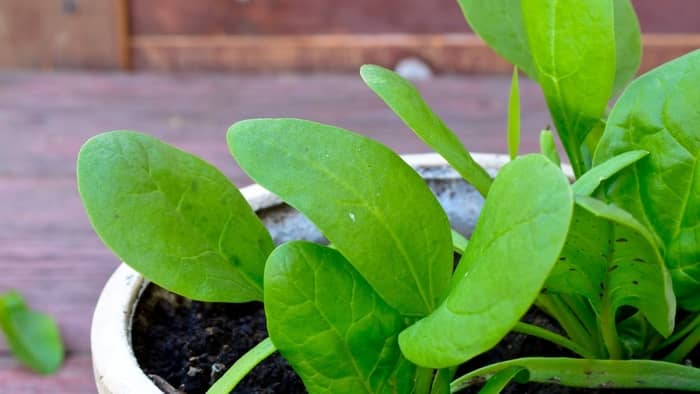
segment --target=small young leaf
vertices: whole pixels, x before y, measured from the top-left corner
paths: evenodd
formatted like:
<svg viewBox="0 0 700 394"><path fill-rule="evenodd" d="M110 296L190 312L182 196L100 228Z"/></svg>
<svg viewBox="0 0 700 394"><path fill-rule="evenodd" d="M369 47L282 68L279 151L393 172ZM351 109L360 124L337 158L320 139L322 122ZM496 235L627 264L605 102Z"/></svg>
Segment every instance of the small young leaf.
<svg viewBox="0 0 700 394"><path fill-rule="evenodd" d="M341 254L333 249L310 243L295 241L279 246L269 257L265 272L265 309L269 333L274 344L303 380L309 393L411 393L416 368L403 358L397 344L397 334L406 326L400 313L388 306Z"/></svg>
<svg viewBox="0 0 700 394"><path fill-rule="evenodd" d="M235 186L218 170L200 159L170 146L150 136L129 131L116 131L92 137L82 148L78 158L78 187L84 205L96 233L119 257L150 280L176 293L201 301L240 302L262 299L262 284L264 263L273 246L270 235Z"/></svg>
<svg viewBox="0 0 700 394"><path fill-rule="evenodd" d="M4 335L11 352L19 361L39 374L50 374L56 372L63 362L64 354L64 349L58 328L54 320L48 315L29 309L21 295L15 292L10 292L0 296L0 330Z"/></svg>
<svg viewBox="0 0 700 394"><path fill-rule="evenodd" d="M601 184L604 181L615 175L625 168L648 155L649 152L642 150L635 150L623 153L608 160L592 168L578 179L572 186L575 195L586 196L590 196Z"/></svg>
<svg viewBox="0 0 700 394"><path fill-rule="evenodd" d="M526 36L521 7L521 1L505 0L457 0L471 28L495 51L523 71L533 80L538 80L537 69L530 53Z"/></svg>
<svg viewBox="0 0 700 394"><path fill-rule="evenodd" d="M553 134L550 129L545 129L540 132L540 147L541 153L559 167L561 165L561 161L556 146L554 139Z"/></svg>
<svg viewBox="0 0 700 394"><path fill-rule="evenodd" d="M500 171L485 203L474 233L454 275L449 295L436 311L402 332L399 338L401 349L408 359L421 366L440 368L456 365L491 348L514 326L531 305L556 261L566 238L573 208L573 198L568 181L562 171L541 155L527 155L512 161ZM503 297L503 291L508 288L508 297Z"/></svg>
<svg viewBox="0 0 700 394"><path fill-rule="evenodd" d="M529 48L538 70L538 78L563 146L569 156L575 175L579 176L587 169L580 150L586 136L603 115L612 92L616 69L613 1L607 0L572 0L568 1L546 0L522 0L522 7Z"/></svg>
<svg viewBox="0 0 700 394"><path fill-rule="evenodd" d="M513 71L511 87L508 106L508 130L507 135L509 155L511 160L515 159L517 157L520 143L520 102L518 80L518 69L516 65Z"/></svg>
<svg viewBox="0 0 700 394"><path fill-rule="evenodd" d="M406 125L410 128L428 145L441 155L459 172L461 176L474 186L482 195L486 196L492 180L489 174L472 157L455 134L450 130L425 102L413 84L392 71L379 66L371 65L366 65L361 68L361 75L366 84L393 110Z"/></svg>
<svg viewBox="0 0 700 394"><path fill-rule="evenodd" d="M407 315L422 316L432 311L445 295L452 270L452 244L449 221L437 200L420 176L397 155L386 147L361 135L331 126L295 119L260 119L240 122L232 126L228 133L229 146L234 157L251 178L276 194L308 217L363 276L388 304Z"/></svg>
<svg viewBox="0 0 700 394"><path fill-rule="evenodd" d="M616 54L616 75L613 87L613 94L620 92L636 74L641 62L642 48L640 26L633 6L630 0L614 0L614 19Z"/></svg>
<svg viewBox="0 0 700 394"><path fill-rule="evenodd" d="M634 164L631 170L623 172L609 181L606 190L607 199L629 212L646 226L654 231L663 245L663 256L674 280L674 290L681 306L694 311L700 311L700 210L700 139L696 136L700 126L700 114L697 107L700 99L700 56L700 50L696 50L647 73L630 84L613 108L594 158L594 165L602 163L617 155L632 150L642 149L651 152L647 158Z"/></svg>

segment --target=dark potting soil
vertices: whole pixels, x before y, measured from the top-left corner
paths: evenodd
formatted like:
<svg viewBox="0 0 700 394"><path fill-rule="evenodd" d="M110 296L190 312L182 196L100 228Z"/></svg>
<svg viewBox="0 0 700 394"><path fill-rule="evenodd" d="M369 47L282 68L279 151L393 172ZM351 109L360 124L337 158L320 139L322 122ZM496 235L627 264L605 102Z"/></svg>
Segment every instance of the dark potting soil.
<svg viewBox="0 0 700 394"><path fill-rule="evenodd" d="M136 356L142 368L161 389L168 393L204 393L237 359L267 336L264 313L260 303L235 304L194 302L166 291L151 283L142 296L135 313L132 331L132 342ZM285 393L293 394L306 392L300 379L282 357L277 352L255 368L235 389L234 393L266 394ZM549 342L521 334L511 333L493 349L479 356L460 367L456 377L488 364L520 357L539 356L565 357L573 355ZM526 393L531 394L630 394L634 393L675 394L682 393L678 391L644 390L577 389L550 384L527 383L523 384L512 383L505 389L504 394ZM528 322L560 333L559 327L543 313L534 308L523 319ZM475 386L464 391L464 393L477 393L480 388ZM690 359L700 359L700 351L696 350Z"/></svg>
<svg viewBox="0 0 700 394"><path fill-rule="evenodd" d="M166 291L152 283L144 292L135 312L132 328L132 343L136 357L142 369L164 392L193 394L203 393L239 358L257 344L267 337L265 318L261 303L232 304L195 302ZM279 354L275 353L256 367L236 388L233 393L247 394L306 393L302 381Z"/></svg>

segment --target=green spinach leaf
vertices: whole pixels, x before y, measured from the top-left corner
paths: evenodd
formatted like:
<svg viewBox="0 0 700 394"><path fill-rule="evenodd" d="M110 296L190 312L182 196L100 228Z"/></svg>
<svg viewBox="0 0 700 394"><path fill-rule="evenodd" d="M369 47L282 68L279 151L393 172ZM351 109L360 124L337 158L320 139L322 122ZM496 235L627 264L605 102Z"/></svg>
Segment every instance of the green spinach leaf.
<svg viewBox="0 0 700 394"><path fill-rule="evenodd" d="M546 0L522 0L522 8L529 47L537 69L538 78L564 148L569 156L575 175L580 176L586 169L581 147L586 136L604 114L612 89L616 73L614 16L612 0L574 0L568 1Z"/></svg>
<svg viewBox="0 0 700 394"><path fill-rule="evenodd" d="M265 259L274 247L269 234L235 186L217 169L198 158L174 148L152 137L133 132L118 131L103 134L92 138L81 149L78 159L78 186L86 211L97 234L119 257L150 280L170 290L187 297L203 301L240 302L262 299L262 284Z"/></svg>
<svg viewBox="0 0 700 394"><path fill-rule="evenodd" d="M530 53L525 30L520 0L457 0L466 19L473 30L495 51L523 71L533 80L538 80L538 71Z"/></svg>
<svg viewBox="0 0 700 394"><path fill-rule="evenodd" d="M483 196L487 195L492 179L485 169L475 162L471 155L464 147L458 138L443 122L424 101L413 84L392 71L379 66L371 65L366 65L361 68L361 75L364 81L399 117L410 128L428 145L440 154L459 172L461 176L474 186Z"/></svg>
<svg viewBox="0 0 700 394"><path fill-rule="evenodd" d="M452 246L451 229L445 213L421 177L396 154L384 146L363 136L341 129L308 121L291 119L260 119L240 122L232 126L228 133L229 146L233 155L241 166L254 180L278 195L289 204L305 214L353 265L387 303L405 315L422 316L433 310L445 295L452 269Z"/></svg>
<svg viewBox="0 0 700 394"><path fill-rule="evenodd" d="M296 241L279 246L268 259L265 272L265 308L269 334L275 346L301 377L310 393L411 393L416 368L403 358L397 343L397 334L406 326L400 313L388 306L343 256L336 250L310 243Z"/></svg>
<svg viewBox="0 0 700 394"><path fill-rule="evenodd" d="M700 54L699 49L647 73L630 84L612 110L604 133L594 158L595 165L627 151L641 149L649 151L649 156L609 181L606 188L607 199L629 212L638 220L653 230L663 246L663 255L673 278L675 292L681 306L696 311L700 311L700 172L698 168L700 156L700 139L697 134L700 129L700 112L698 106L700 97Z"/></svg>
<svg viewBox="0 0 700 394"><path fill-rule="evenodd" d="M64 349L58 328L54 320L48 315L29 309L21 295L15 292L10 292L0 296L0 329L4 334L11 353L23 364L40 374L50 374L56 372L62 364L64 356Z"/></svg>
<svg viewBox="0 0 700 394"><path fill-rule="evenodd" d="M588 299L600 321L602 329L611 330L605 339L611 353L618 353L622 350L614 332L618 308L626 305L635 307L645 316L656 330L664 336L668 336L673 331L675 312L675 302L670 277L658 252L652 234L629 214L617 207L589 197L578 196L570 231L560 258L545 285L549 293L558 293L580 295Z"/></svg>
<svg viewBox="0 0 700 394"><path fill-rule="evenodd" d="M641 33L639 23L633 6L629 0L613 0L614 8L614 17L616 56L616 74L613 86L613 94L620 92L634 77L640 65L642 52Z"/></svg>
<svg viewBox="0 0 700 394"><path fill-rule="evenodd" d="M513 327L534 301L556 261L565 241L573 209L573 196L567 179L558 167L542 155L527 155L512 161L501 170L493 184L472 237L455 273L449 295L436 311L408 328L399 337L400 347L408 359L421 366L440 368L456 365L491 348ZM503 296L504 289L508 289L508 297Z"/></svg>
<svg viewBox="0 0 700 394"><path fill-rule="evenodd" d="M649 152L641 150L636 150L623 153L608 160L594 167L579 178L572 186L575 195L590 196L600 186L602 182L608 179L630 165L647 156Z"/></svg>

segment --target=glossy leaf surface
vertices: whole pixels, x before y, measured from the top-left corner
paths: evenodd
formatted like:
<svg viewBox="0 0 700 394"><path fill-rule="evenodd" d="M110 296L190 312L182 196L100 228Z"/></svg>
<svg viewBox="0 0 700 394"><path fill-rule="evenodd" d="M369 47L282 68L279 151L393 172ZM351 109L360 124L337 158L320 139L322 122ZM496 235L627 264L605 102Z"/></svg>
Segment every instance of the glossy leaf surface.
<svg viewBox="0 0 700 394"><path fill-rule="evenodd" d="M663 246L664 257L674 281L674 289L681 305L692 310L700 310L700 172L698 166L700 155L700 114L698 110L700 99L700 51L694 51L647 73L630 84L618 101L612 111L594 159L594 164L601 163L612 157L631 150L643 149L650 152L648 157L609 181L606 190L607 198L630 213L641 222L653 230Z"/></svg>
<svg viewBox="0 0 700 394"><path fill-rule="evenodd" d="M309 393L410 393L416 368L402 357L396 336L405 325L403 318L397 311L387 305L372 288L337 250L305 242L291 242L281 246L272 253L267 263L265 274L265 310L270 337L279 351L301 377Z"/></svg>
<svg viewBox="0 0 700 394"><path fill-rule="evenodd" d="M521 1L505 0L457 0L471 28L495 51L523 71L534 80L538 79L536 66L530 53L526 35L521 7Z"/></svg>
<svg viewBox="0 0 700 394"><path fill-rule="evenodd" d="M264 263L273 246L269 234L235 186L218 170L200 159L168 145L152 137L134 132L118 131L92 137L81 149L78 160L78 185L82 200L95 231L117 256L152 281L172 291L190 298L206 301L239 302L262 299L262 284Z"/></svg>
<svg viewBox="0 0 700 394"><path fill-rule="evenodd" d="M629 0L613 0L614 8L615 37L616 53L616 74L613 87L613 93L620 92L634 77L640 65L642 52L641 33L639 23L633 6Z"/></svg>
<svg viewBox="0 0 700 394"><path fill-rule="evenodd" d="M655 246L653 235L628 213L614 206L589 197L578 197L571 229L560 258L545 285L547 292L580 295L587 298L598 316L611 328L615 325L616 310L628 304L640 310L659 333L667 337L673 329L675 313L675 300L669 275Z"/></svg>
<svg viewBox="0 0 700 394"><path fill-rule="evenodd" d="M479 164L475 162L470 154L464 147L459 139L432 110L425 102L413 84L396 73L383 67L372 65L366 65L361 68L361 75L364 81L399 117L410 128L428 145L444 157L461 176L473 185L485 197L492 181L490 175Z"/></svg>
<svg viewBox="0 0 700 394"><path fill-rule="evenodd" d="M49 374L58 370L62 363L64 356L64 348L56 322L48 315L29 309L22 296L15 292L10 292L0 296L0 332L3 333L11 353L22 363L37 373L42 374Z"/></svg>
<svg viewBox="0 0 700 394"><path fill-rule="evenodd" d="M264 119L244 121L233 125L228 132L229 145L233 155L241 166L254 180L275 193L307 216L375 289L387 303L406 315L426 315L435 308L445 295L452 269L452 243L450 226L445 213L423 179L396 154L384 146L363 136L338 128L307 121L291 119Z"/></svg>
<svg viewBox="0 0 700 394"><path fill-rule="evenodd" d="M575 195L590 196L600 186L603 181L608 179L630 165L645 157L649 152L641 150L636 150L623 153L608 160L592 168L584 174L574 183L572 187Z"/></svg>
<svg viewBox="0 0 700 394"><path fill-rule="evenodd" d="M421 366L440 368L456 365L492 347L513 327L534 301L557 258L565 241L573 208L573 198L568 181L559 168L542 155L528 155L514 160L501 170L494 183L471 239L455 273L450 292L446 299L435 312L411 326L400 335L399 340L402 350L408 359ZM503 289L508 289L508 297L503 297Z"/></svg>
<svg viewBox="0 0 700 394"><path fill-rule="evenodd" d="M529 47L537 69L538 78L561 140L577 176L581 175L585 170L580 148L586 136L603 115L611 94L616 71L615 54L614 16L612 0L522 0L523 15Z"/></svg>

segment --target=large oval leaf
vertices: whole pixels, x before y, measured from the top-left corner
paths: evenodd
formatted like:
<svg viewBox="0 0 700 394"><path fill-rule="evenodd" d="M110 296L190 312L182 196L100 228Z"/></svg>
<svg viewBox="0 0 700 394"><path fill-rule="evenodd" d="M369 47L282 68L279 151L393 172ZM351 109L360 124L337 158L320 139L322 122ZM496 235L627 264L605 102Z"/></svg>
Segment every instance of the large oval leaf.
<svg viewBox="0 0 700 394"><path fill-rule="evenodd" d="M452 268L452 248L450 227L445 213L422 179L396 154L382 145L363 136L334 127L307 121L291 119L245 120L232 126L227 135L232 153L241 166L254 180L278 195L309 218L364 277L388 304L407 315L425 315L432 311L445 295Z"/></svg>
<svg viewBox="0 0 700 394"><path fill-rule="evenodd" d="M694 310L700 310L700 172L698 166L700 155L700 113L698 109L700 103L700 65L700 51L695 51L662 66L637 79L627 88L612 110L593 162L600 163L629 150L643 149L651 152L646 159L635 164L631 169L611 179L606 192L608 199L627 211L654 231L665 248L664 258L673 278L676 295L683 307Z"/></svg>
<svg viewBox="0 0 700 394"><path fill-rule="evenodd" d="M64 357L64 349L58 328L54 320L48 315L29 309L21 295L15 292L10 292L0 296L0 332L4 333L9 349L18 360L36 372L42 374L49 374L55 372L62 364Z"/></svg>
<svg viewBox="0 0 700 394"><path fill-rule="evenodd" d="M538 78L562 143L571 161L574 172L578 176L585 172L585 165L580 148L586 136L603 115L612 92L616 69L615 25L613 5L611 0L522 0L523 16L529 47L537 70Z"/></svg>
<svg viewBox="0 0 700 394"><path fill-rule="evenodd" d="M281 246L270 255L265 272L265 310L270 337L277 348L300 376L310 393L410 393L412 389L415 367L402 357L396 337L405 326L402 315L386 304L372 288L338 251L306 242L295 241Z"/></svg>
<svg viewBox="0 0 700 394"><path fill-rule="evenodd" d="M451 290L446 299L435 312L406 329L399 337L400 347L408 359L421 366L440 368L456 365L492 347L513 327L534 301L557 259L565 240L573 210L573 196L567 179L556 165L542 155L528 155L515 160L502 169L493 184L472 237L455 273Z"/></svg>
<svg viewBox="0 0 700 394"><path fill-rule="evenodd" d="M174 148L152 137L133 132L119 131L99 135L89 140L81 149L78 160L78 186L83 203L96 233L119 257L150 280L172 291L190 298L206 301L239 302L262 299L262 283L265 260L273 248L271 237L240 193L220 171L198 158Z"/></svg>
<svg viewBox="0 0 700 394"><path fill-rule="evenodd" d="M461 176L475 187L483 196L487 195L492 179L485 169L475 162L471 155L464 147L459 139L432 110L425 102L413 84L396 73L383 67L372 65L366 65L361 68L361 76L365 82L406 124L412 130L428 145L444 157Z"/></svg>
<svg viewBox="0 0 700 394"><path fill-rule="evenodd" d="M669 274L656 247L653 235L627 212L617 207L589 197L576 197L577 204L568 237L560 258L545 285L548 292L580 295L586 297L599 318L614 327L617 309L626 305L636 307L660 334L667 336L673 331L676 304Z"/></svg>

